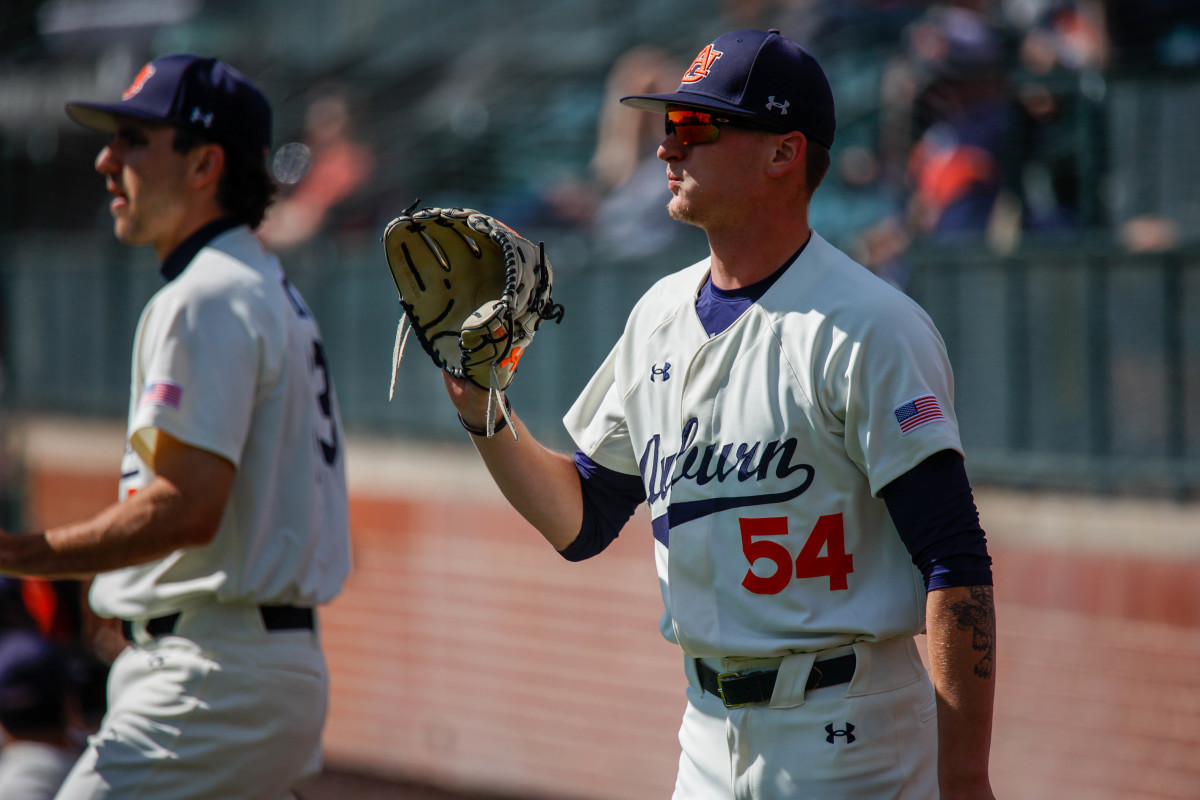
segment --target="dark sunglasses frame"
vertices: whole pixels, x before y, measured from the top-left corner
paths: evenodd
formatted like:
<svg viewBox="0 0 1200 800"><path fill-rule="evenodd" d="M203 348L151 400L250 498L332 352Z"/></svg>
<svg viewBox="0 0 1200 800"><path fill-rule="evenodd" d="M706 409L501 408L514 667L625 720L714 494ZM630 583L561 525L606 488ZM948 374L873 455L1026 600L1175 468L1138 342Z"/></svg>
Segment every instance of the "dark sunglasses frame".
<svg viewBox="0 0 1200 800"><path fill-rule="evenodd" d="M709 112L687 109L672 109L667 111L664 118L666 136L674 135L679 143L686 146L714 142L718 140L721 127L725 126L749 130L777 133L781 133L785 131L738 118L717 116ZM672 114L685 118L693 118L697 120L697 124L681 124L670 119ZM689 129L698 134L694 137ZM705 117L708 121L699 121Z"/></svg>

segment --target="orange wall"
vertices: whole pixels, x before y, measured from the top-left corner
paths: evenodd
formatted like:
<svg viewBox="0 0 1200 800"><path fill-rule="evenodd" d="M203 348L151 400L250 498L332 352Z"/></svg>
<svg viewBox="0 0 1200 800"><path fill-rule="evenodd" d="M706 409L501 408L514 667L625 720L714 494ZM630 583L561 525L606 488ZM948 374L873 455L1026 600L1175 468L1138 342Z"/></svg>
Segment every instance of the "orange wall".
<svg viewBox="0 0 1200 800"><path fill-rule="evenodd" d="M328 760L339 766L508 796L608 800L670 797L678 751L676 731L684 703L680 654L656 632L660 606L647 521L639 514L604 556L576 565L561 560L516 514L486 490L476 501L429 489L428 475L379 479L356 482L350 507L356 567L343 595L321 615L333 689L326 739ZM1098 520L1128 527L1134 546L1085 549L1031 535L1034 522L1065 530L1079 517L1068 508L1062 522L1049 518L1055 511L1019 495L980 492L980 509L995 561L999 650L993 773L997 796L1030 800L1070 797L1093 800L1195 798L1200 781L1200 571L1200 517L1194 508L1152 504L1105 513L1103 500L1086 501ZM116 496L116 467L33 463L28 481L31 524L45 525L90 513ZM1158 508L1169 524L1130 525ZM439 478L439 485L466 485L479 476L460 474L458 483ZM1149 529L1154 542L1136 546Z"/></svg>

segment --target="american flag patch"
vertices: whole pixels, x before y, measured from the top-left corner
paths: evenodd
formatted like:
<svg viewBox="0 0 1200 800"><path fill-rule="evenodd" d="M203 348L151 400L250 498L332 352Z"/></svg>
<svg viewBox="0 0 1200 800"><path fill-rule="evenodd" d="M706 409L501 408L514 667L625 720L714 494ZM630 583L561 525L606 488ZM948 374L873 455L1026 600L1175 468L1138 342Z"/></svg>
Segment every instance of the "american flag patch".
<svg viewBox="0 0 1200 800"><path fill-rule="evenodd" d="M926 395L913 399L894 408L894 414L902 434L906 434L917 428L936 421L945 420L936 396Z"/></svg>
<svg viewBox="0 0 1200 800"><path fill-rule="evenodd" d="M160 380L147 383L140 400L142 405L157 405L169 407L175 409L179 409L181 405L183 387L177 383L170 381Z"/></svg>

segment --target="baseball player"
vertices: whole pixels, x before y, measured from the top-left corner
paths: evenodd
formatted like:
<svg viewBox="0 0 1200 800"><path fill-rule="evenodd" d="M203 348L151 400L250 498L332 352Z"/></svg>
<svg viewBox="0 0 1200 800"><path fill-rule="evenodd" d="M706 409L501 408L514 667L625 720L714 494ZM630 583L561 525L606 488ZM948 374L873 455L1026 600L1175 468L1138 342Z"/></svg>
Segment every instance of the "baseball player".
<svg viewBox="0 0 1200 800"><path fill-rule="evenodd" d="M338 594L350 566L343 441L337 403L317 324L275 257L264 251L251 232L261 221L275 189L264 164L271 137L271 109L261 92L230 66L211 58L172 54L147 63L117 103L70 103L66 111L76 122L112 136L94 164L105 179L117 239L129 245L153 245L166 283L146 305L135 333L128 432L117 503L90 519L29 535L0 534L0 571L16 575L95 576L89 603L100 616L121 618L129 645L111 666L108 713L58 795L59 800L111 798L279 800L317 771L329 683L318 637L315 608Z"/></svg>
<svg viewBox="0 0 1200 800"><path fill-rule="evenodd" d="M828 166L835 129L833 95L822 69L806 50L774 31L741 30L719 37L698 54L675 93L622 98L630 106L666 115L661 146L672 217L705 230L711 256L659 281L637 303L618 342L564 419L579 449L572 458L540 446L513 414L519 437L474 435L473 440L505 496L569 561L591 557L612 541L639 503L648 500L663 602L662 634L682 648L688 684L675 799L772 800L779 798L992 798L988 770L995 656L991 563L965 471L954 411L951 370L941 338L919 306L824 241L806 222L809 203ZM447 390L467 428L482 431L486 393L447 374ZM927 630L933 680L923 667L913 636Z"/></svg>

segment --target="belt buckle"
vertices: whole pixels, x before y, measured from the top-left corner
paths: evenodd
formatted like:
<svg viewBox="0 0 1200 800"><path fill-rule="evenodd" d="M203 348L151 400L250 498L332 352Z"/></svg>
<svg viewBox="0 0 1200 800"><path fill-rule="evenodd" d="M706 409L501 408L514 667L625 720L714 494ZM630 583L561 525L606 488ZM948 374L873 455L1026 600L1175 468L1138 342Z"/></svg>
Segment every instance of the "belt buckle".
<svg viewBox="0 0 1200 800"><path fill-rule="evenodd" d="M731 704L726 700L725 693L724 680L742 677L741 673L731 672L717 674L717 683L718 695L726 709L731 709L740 708L749 705L746 703L739 703Z"/></svg>

